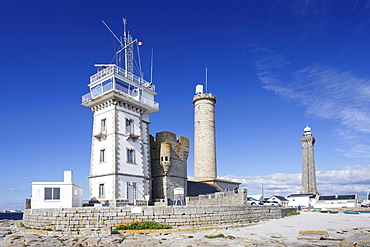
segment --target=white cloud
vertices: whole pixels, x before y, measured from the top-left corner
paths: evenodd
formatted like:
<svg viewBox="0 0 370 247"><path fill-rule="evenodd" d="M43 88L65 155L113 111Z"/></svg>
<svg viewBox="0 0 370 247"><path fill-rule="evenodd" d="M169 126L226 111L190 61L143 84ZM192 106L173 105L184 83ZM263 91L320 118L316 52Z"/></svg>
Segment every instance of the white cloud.
<svg viewBox="0 0 370 247"><path fill-rule="evenodd" d="M370 172L370 165L363 166L359 165L351 166L340 167L336 170L322 171L317 171L317 186L320 194L325 195L334 195L335 193L344 194L349 194L360 193L364 196L364 193L370 192ZM294 193L299 193L301 188L301 174L295 174L278 173L274 174L261 176L239 176L229 175L220 178L242 183L239 187L246 187L248 190L248 194L253 195L261 194L262 186L264 186L264 191L265 197L276 195L280 195L285 196Z"/></svg>
<svg viewBox="0 0 370 247"><path fill-rule="evenodd" d="M352 158L370 158L370 147L369 145L359 144L355 144L351 146L350 145L349 149L344 150L342 149L335 149L335 151L342 153L347 157Z"/></svg>
<svg viewBox="0 0 370 247"><path fill-rule="evenodd" d="M370 157L370 142L368 134L370 134L370 128L367 126L370 121L370 78L364 78L356 76L350 71L343 71L333 68L325 67L315 64L294 72L287 71L290 67L283 55L270 52L266 52L255 64L258 72L257 75L262 84L264 89L271 91L280 96L284 99L305 107L305 112L308 116L328 120L339 123L340 127L336 127L338 135L348 142L351 146L348 150L342 153L346 156L352 158L357 158Z"/></svg>
<svg viewBox="0 0 370 247"><path fill-rule="evenodd" d="M18 200L11 200L7 201L1 201L0 204L0 210L11 210L15 209L19 210L24 209L24 201Z"/></svg>
<svg viewBox="0 0 370 247"><path fill-rule="evenodd" d="M3 189L1 190L8 191L15 191L15 189Z"/></svg>

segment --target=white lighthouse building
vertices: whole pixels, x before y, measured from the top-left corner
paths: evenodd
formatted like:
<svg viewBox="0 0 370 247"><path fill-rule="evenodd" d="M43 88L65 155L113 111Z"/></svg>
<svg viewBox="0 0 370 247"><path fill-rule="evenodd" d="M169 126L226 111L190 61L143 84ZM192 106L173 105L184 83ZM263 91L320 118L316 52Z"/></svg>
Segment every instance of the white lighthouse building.
<svg viewBox="0 0 370 247"><path fill-rule="evenodd" d="M134 74L133 63L133 46L138 42L127 33L125 28L122 40L117 39L121 46L115 55L118 57L117 61L124 61L123 67L118 64L97 64L97 73L91 76L89 85L90 92L82 97L82 105L91 109L94 115L93 120L93 127L89 182L89 198L95 198L102 203L112 206L135 205L145 204L151 192L150 163L149 124L149 114L159 110L159 104L154 101L155 87L152 83L145 81L142 77ZM143 74L139 71L138 75ZM124 19L124 27L126 23Z"/></svg>

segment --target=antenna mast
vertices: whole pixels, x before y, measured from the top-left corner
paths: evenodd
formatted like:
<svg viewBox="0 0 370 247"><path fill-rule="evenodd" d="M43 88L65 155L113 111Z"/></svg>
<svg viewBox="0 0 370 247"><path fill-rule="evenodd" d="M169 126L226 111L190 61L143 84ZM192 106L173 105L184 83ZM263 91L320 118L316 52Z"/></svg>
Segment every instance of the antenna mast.
<svg viewBox="0 0 370 247"><path fill-rule="evenodd" d="M153 81L152 82L153 72L153 59L154 53L152 48L151 58L151 62L150 75L150 80L151 84Z"/></svg>
<svg viewBox="0 0 370 247"><path fill-rule="evenodd" d="M133 41L132 36L127 32L126 28L127 22L125 18L122 18L124 27L124 34L123 32L124 38L124 46L122 47L125 47L125 67L126 73L131 74L133 74L133 49L132 45Z"/></svg>
<svg viewBox="0 0 370 247"><path fill-rule="evenodd" d="M205 83L206 85L206 93L208 93L208 68L206 67Z"/></svg>
<svg viewBox="0 0 370 247"><path fill-rule="evenodd" d="M134 69L134 58L133 43L137 42L142 43L143 42L138 42L137 39L134 40L133 38L127 30L127 22L125 18L122 18L123 26L124 26L123 31L123 37L118 38L105 22L102 20L103 23L118 42L119 42L120 46L119 50L117 51L115 55L116 59L116 65L119 66L122 60L122 53L120 52L124 51L124 55L123 57L124 61L125 77L132 79L133 79ZM139 77L143 79L143 75L141 65L139 48L137 47L138 56L139 62L139 69L138 67L139 73Z"/></svg>

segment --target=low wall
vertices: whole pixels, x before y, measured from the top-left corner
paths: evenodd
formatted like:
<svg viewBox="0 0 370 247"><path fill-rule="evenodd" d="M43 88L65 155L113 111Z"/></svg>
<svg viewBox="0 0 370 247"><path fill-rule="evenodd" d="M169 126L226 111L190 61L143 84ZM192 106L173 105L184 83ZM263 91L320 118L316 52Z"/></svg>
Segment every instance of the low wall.
<svg viewBox="0 0 370 247"><path fill-rule="evenodd" d="M24 211L22 224L27 228L44 230L65 231L79 231L83 232L90 231L95 231L99 229L113 228L117 225L131 223L135 221L153 221L166 224L175 228L190 227L196 227L213 225L234 224L240 224L247 223L251 221L278 218L282 217L280 208L276 206L217 206L192 206L189 205L185 206L127 207L120 207L114 208L110 207L102 208L85 207L77 208L45 209L28 209Z"/></svg>
<svg viewBox="0 0 370 247"><path fill-rule="evenodd" d="M225 205L229 206L236 205L242 206L241 205L245 206L247 199L247 190L243 188L238 190L238 193L234 193L233 191L225 192L219 192L211 194L204 195L200 195L195 197L185 197L186 201L186 205Z"/></svg>

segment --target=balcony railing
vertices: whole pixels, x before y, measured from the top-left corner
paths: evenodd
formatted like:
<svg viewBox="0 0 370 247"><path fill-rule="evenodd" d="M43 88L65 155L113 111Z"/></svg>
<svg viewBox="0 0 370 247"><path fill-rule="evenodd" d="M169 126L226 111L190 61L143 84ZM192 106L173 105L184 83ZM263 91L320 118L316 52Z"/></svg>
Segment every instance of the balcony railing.
<svg viewBox="0 0 370 247"><path fill-rule="evenodd" d="M148 90L155 91L155 85L154 85L135 75L116 65L110 65L105 68L98 71L97 73L90 77L90 83L93 83L98 80L108 75L115 73L128 79L136 83L137 84L142 86L148 89Z"/></svg>
<svg viewBox="0 0 370 247"><path fill-rule="evenodd" d="M90 92L82 96L82 104L87 102L95 98L107 93L111 91L116 91L123 94L128 96L136 100L153 108L158 109L159 109L159 104L156 102L152 100L142 96L143 95L139 96L137 90L130 90L117 84L113 85L115 83L111 82L101 87L93 89L92 92Z"/></svg>

